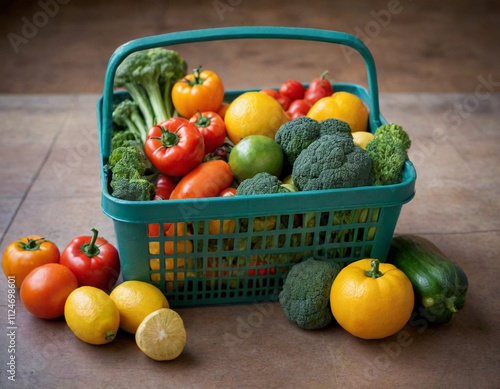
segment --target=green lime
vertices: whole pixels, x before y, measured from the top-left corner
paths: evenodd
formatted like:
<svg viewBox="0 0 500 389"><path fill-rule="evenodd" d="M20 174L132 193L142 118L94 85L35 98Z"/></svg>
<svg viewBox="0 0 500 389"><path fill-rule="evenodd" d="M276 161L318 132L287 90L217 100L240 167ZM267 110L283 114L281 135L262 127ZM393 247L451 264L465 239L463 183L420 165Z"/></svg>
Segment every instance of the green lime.
<svg viewBox="0 0 500 389"><path fill-rule="evenodd" d="M229 156L228 161L234 176L238 182L251 177L260 172L267 172L280 178L282 172L284 159L282 149L272 138L261 135L251 135L244 138L234 146Z"/></svg>

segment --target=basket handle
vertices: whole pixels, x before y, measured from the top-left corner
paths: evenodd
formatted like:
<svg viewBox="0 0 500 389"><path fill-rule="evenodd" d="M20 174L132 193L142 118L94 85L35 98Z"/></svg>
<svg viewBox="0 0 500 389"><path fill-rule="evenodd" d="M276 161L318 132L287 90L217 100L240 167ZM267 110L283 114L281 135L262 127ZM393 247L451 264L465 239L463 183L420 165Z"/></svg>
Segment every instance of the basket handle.
<svg viewBox="0 0 500 389"><path fill-rule="evenodd" d="M198 42L237 39L280 39L303 40L341 44L353 48L363 57L367 70L370 105L370 114L374 121L378 122L380 116L376 70L374 60L368 48L355 36L341 32L308 28L255 26L251 27L228 27L182 31L146 37L130 41L118 47L110 58L106 71L104 85L102 105L101 132L101 144L104 158L109 156L111 143L112 111L114 84L115 74L118 66L127 56L136 51L157 47Z"/></svg>

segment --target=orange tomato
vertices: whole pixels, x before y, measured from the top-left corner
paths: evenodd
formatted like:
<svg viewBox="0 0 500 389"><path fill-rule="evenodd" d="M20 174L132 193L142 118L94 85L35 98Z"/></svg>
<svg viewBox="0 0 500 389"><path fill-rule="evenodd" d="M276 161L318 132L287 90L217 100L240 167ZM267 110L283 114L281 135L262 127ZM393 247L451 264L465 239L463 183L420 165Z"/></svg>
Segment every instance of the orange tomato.
<svg viewBox="0 0 500 389"><path fill-rule="evenodd" d="M221 232L221 225L223 233L229 233L227 232L234 233L236 225L236 220L232 219L228 219L222 221L222 224L220 220L210 220L209 225L209 233L217 235ZM219 197L232 197L236 195L236 188L228 187L220 192Z"/></svg>
<svg viewBox="0 0 500 389"><path fill-rule="evenodd" d="M78 280L71 270L65 266L57 263L49 263L36 268L28 274L21 286L20 291L21 300L28 311L39 318L50 319L61 317L64 313L64 307L66 300L70 293L78 287Z"/></svg>
<svg viewBox="0 0 500 389"><path fill-rule="evenodd" d="M403 328L410 318L414 304L414 294L411 282L403 272L391 264L381 263L375 259L363 259L352 263L341 270L332 284L330 297L331 309L334 317L343 328L353 335L365 339L380 339L394 334Z"/></svg>
<svg viewBox="0 0 500 389"><path fill-rule="evenodd" d="M198 198L217 197L221 191L229 186L233 180L233 175L230 167L228 163L222 160L210 160L200 164L183 177L171 193L170 200L194 198Z"/></svg>
<svg viewBox="0 0 500 389"><path fill-rule="evenodd" d="M207 70L203 71L199 68L194 70L192 74L187 75L181 80L175 83L172 90L172 102L179 115L185 118L190 118L198 112L211 111L218 112L222 104L224 96L224 87L222 81L218 75L214 72Z"/></svg>
<svg viewBox="0 0 500 389"><path fill-rule="evenodd" d="M224 101L221 105L221 106L217 113L220 115L223 120L225 117L226 112L230 104L231 103L225 102Z"/></svg>
<svg viewBox="0 0 500 389"><path fill-rule="evenodd" d="M341 91L333 93L331 96L327 96L320 99L311 107L307 114L307 116L318 121L321 121L330 118L335 118L343 121L349 124L351 132L366 131L368 127L369 112L367 107L361 99L354 94L347 92Z"/></svg>
<svg viewBox="0 0 500 389"><path fill-rule="evenodd" d="M15 285L19 288L27 275L35 268L48 263L55 263L59 262L60 256L60 252L56 244L38 235L30 235L9 244L4 252L2 260L2 265L5 277L15 277Z"/></svg>

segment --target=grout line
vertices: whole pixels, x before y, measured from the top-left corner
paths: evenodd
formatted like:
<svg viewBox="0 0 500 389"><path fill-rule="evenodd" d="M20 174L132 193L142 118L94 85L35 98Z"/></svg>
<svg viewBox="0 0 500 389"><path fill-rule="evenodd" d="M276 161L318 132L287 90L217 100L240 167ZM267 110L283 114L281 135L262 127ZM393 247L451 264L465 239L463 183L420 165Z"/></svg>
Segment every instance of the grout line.
<svg viewBox="0 0 500 389"><path fill-rule="evenodd" d="M59 129L56 133L53 139L47 152L44 157L40 166L36 171L32 179L27 188L23 194L21 200L16 209L5 229L4 233L0 239L0 246L1 246L13 223L19 212L21 208L25 202L34 184L37 180L42 170L45 166L61 133L64 126L63 124L67 121L67 117L63 122Z"/></svg>

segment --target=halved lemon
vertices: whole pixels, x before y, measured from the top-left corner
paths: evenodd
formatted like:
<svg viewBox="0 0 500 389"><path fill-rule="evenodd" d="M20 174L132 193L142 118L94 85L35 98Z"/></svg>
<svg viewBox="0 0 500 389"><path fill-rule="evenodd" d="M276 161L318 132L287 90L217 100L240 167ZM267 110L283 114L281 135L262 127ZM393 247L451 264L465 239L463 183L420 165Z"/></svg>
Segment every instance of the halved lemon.
<svg viewBox="0 0 500 389"><path fill-rule="evenodd" d="M186 332L182 318L177 312L169 308L161 308L148 315L141 323L137 329L135 339L138 346L147 356L155 360L160 361L171 360L177 358L182 352L186 343Z"/></svg>

